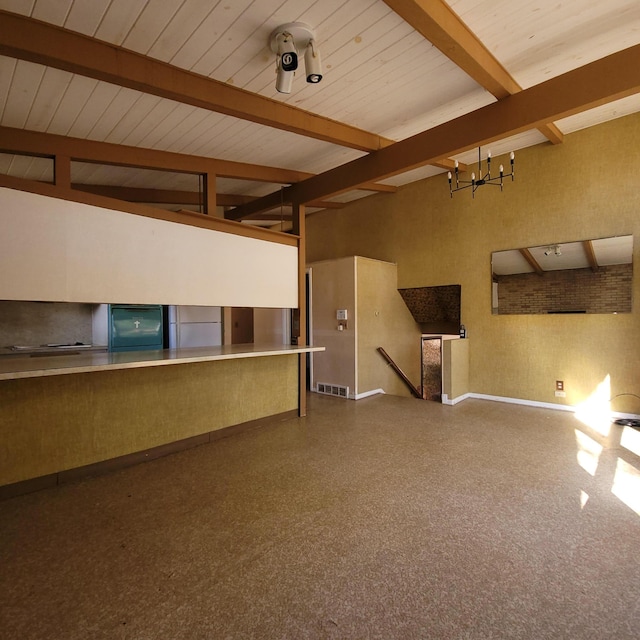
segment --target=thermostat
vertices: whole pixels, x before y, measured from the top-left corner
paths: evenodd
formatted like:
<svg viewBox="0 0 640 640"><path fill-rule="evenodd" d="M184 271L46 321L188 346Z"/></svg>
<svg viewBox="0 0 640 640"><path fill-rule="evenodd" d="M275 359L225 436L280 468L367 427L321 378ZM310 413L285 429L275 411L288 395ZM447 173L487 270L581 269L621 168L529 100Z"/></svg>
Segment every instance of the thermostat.
<svg viewBox="0 0 640 640"><path fill-rule="evenodd" d="M336 312L336 319L339 320L346 320L348 319L347 315L347 310L345 309L338 309Z"/></svg>

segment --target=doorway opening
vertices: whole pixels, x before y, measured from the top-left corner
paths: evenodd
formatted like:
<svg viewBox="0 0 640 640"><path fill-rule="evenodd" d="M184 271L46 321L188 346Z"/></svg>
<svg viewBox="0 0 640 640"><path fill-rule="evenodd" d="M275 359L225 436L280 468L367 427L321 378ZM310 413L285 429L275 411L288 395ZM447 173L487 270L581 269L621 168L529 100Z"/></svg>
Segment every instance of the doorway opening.
<svg viewBox="0 0 640 640"><path fill-rule="evenodd" d="M442 401L442 337L422 337L421 360L421 387L423 399L439 402Z"/></svg>

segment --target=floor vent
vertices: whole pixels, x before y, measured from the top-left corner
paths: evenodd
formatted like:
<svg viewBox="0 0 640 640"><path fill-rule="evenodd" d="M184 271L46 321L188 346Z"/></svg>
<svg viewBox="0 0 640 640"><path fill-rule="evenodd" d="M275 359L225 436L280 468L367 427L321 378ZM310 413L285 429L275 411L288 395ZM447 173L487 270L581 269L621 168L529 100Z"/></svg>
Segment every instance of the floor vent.
<svg viewBox="0 0 640 640"><path fill-rule="evenodd" d="M322 394L331 395L344 398L349 398L349 387L339 385L335 385L326 383L317 383L316 388L317 392Z"/></svg>

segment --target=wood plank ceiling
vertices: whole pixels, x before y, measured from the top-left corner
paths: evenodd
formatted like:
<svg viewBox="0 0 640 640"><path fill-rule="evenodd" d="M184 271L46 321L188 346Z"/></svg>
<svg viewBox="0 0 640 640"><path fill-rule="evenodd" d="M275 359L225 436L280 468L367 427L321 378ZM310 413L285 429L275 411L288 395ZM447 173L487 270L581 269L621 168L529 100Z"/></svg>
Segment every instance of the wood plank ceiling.
<svg viewBox="0 0 640 640"><path fill-rule="evenodd" d="M50 0L0 0L0 147L0 173L35 180L53 180L51 162L37 155L70 154L72 182L77 188L176 209L198 207L199 172L214 174L218 207L238 207L226 214L231 217L276 218L282 214L282 201L306 202L308 212L332 206L446 171L455 161L474 163L478 145L490 141L495 155L541 143L562 144L565 134L640 110L640 3L636 0L570 0L552 5L544 0L346 0ZM269 48L269 35L278 25L296 21L307 23L316 31L325 76L320 84L307 84L299 69L289 95L275 91L275 56ZM619 58L598 65L597 61L617 53ZM513 110L527 115L511 124ZM450 123L463 115L468 127ZM598 85L590 92L580 91L586 85Z"/></svg>

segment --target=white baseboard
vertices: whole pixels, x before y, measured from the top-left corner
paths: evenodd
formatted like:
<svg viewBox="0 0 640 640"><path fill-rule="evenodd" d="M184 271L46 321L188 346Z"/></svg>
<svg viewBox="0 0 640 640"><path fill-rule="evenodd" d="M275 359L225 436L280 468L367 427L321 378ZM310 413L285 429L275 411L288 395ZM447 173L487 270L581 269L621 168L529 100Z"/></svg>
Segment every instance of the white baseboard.
<svg viewBox="0 0 640 640"><path fill-rule="evenodd" d="M350 399L358 400L375 395L380 394L385 394L385 391L381 388L376 389L357 394L350 395Z"/></svg>
<svg viewBox="0 0 640 640"><path fill-rule="evenodd" d="M468 393L450 399L447 394L443 393L441 397L442 404L449 406L453 406L467 399L476 399L521 405L570 412L574 413L580 408L573 405L568 405L515 398L474 393ZM380 394L386 394L383 388L376 389L357 394L350 394L348 399L358 400ZM640 414L631 414L611 411L611 415L612 419L640 419Z"/></svg>
<svg viewBox="0 0 640 640"><path fill-rule="evenodd" d="M544 408L575 413L580 407L573 405L567 405L514 398L473 393L469 393L452 400L445 402L446 394L443 394L443 404L453 405L462 400L467 398L471 398L492 401L515 404L540 408ZM640 415L617 412L612 411L610 415L616 419L620 418L629 419L640 419Z"/></svg>
<svg viewBox="0 0 640 640"><path fill-rule="evenodd" d="M462 395L455 398L449 399L447 394L442 394L441 398L442 404L453 406L466 399L472 397L472 394L469 393Z"/></svg>
<svg viewBox="0 0 640 640"><path fill-rule="evenodd" d="M499 402L523 405L528 406L573 412L576 412L576 407L571 405L567 405L529 400L507 397L473 393L468 393L467 397L472 398Z"/></svg>

